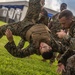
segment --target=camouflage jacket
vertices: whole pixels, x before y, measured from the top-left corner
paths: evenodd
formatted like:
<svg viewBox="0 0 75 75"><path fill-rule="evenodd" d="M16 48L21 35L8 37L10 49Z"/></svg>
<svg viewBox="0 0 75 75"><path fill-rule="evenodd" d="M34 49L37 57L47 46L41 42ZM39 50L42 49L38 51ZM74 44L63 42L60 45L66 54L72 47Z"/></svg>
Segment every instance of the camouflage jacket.
<svg viewBox="0 0 75 75"><path fill-rule="evenodd" d="M70 26L68 35L64 37L63 42L64 40L64 43L68 44L67 48L65 52L61 57L59 61L60 62L64 64L65 65L68 58L74 54L75 54L75 22L74 20L71 24L71 26ZM65 47L66 47L66 46L65 45Z"/></svg>
<svg viewBox="0 0 75 75"><path fill-rule="evenodd" d="M59 13L58 13L54 15L51 19L49 26L49 28L51 31L56 40L60 40L59 39L56 34L56 33L62 29L62 28L58 20L58 17Z"/></svg>

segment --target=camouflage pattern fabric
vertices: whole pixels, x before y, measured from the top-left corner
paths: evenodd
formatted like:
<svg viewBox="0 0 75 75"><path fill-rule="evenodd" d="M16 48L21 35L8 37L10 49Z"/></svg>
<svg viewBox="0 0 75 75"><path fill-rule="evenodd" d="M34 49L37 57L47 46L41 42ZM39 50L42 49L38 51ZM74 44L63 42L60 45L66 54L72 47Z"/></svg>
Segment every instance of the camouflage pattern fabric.
<svg viewBox="0 0 75 75"><path fill-rule="evenodd" d="M20 42L19 42L17 47L19 48L17 49L22 49L24 47L25 41L24 39L21 39Z"/></svg>
<svg viewBox="0 0 75 75"><path fill-rule="evenodd" d="M25 39L25 41L29 39L26 38L26 34L29 29L34 26L35 26L37 25L33 23L32 20L33 18L35 21L36 24L37 19L34 19L34 15L36 14L36 11L38 11L37 15L38 14L39 17L40 10L41 9L40 6L41 8L40 4L40 0L30 0L30 4L29 5L31 5L31 8L33 5L34 9L33 7L34 11L30 14L31 15L27 14L24 20L20 22L15 23L11 24L13 23L7 25L1 26L0 29L0 36L3 36L4 35L7 28L11 30L13 35L19 36L23 38L24 41ZM37 43L32 41L35 39L31 38L32 36L31 34L30 38L29 43L30 41L30 44L27 48L23 49L21 48L23 47L22 44L20 48L19 45L17 48L14 42L14 41L10 43L8 42L5 46L5 47L9 53L16 57L22 57L20 58L24 57L34 54L34 53L39 54L40 54L39 49L38 51L38 46L37 48L35 44ZM44 42L52 46L54 52L58 52L62 54L64 51L62 50L65 50L63 46L62 48L62 45L58 43L55 42L55 39L54 41L52 36L52 39L49 38L51 38L52 33L51 35L48 28L46 25L42 24L41 27L42 25L42 29L45 25L46 26L45 29L46 30L43 30L43 33L41 39L43 38L43 35L46 36L47 36L47 38L44 38L46 40L43 40ZM29 8L27 12L28 14L30 10L31 12L30 6L29 7ZM33 38L37 39L35 40L38 40L38 36ZM47 41L48 38L50 39L50 40L50 41ZM48 33L45 35L44 32ZM39 32L39 27L38 30ZM35 14L34 12L35 10ZM32 14L33 16L31 16ZM35 18L37 18L36 16ZM31 21L30 19L31 17Z"/></svg>
<svg viewBox="0 0 75 75"><path fill-rule="evenodd" d="M36 22L38 20L39 14L41 11L42 6L40 4L40 0L29 0L29 5L25 19L26 21L30 21L34 20Z"/></svg>
<svg viewBox="0 0 75 75"><path fill-rule="evenodd" d="M39 43L41 39L45 39L41 42L44 42L51 46L52 46L53 52L58 52L62 54L63 52L64 54L64 50L65 50L63 45L59 42L56 41L52 36L52 34L51 34L49 29L46 25L42 24L35 24L37 25L33 25L26 33L26 37L24 32L21 33L24 33L23 37L25 37L28 42L29 40L30 44L27 48L22 49L23 46L22 45L19 49L19 46L17 47L14 42L14 41L10 43L9 41L5 46L5 47L9 53L16 57L22 57L20 58L25 57L31 55L35 53L36 54L40 54L39 49ZM48 40L49 38L50 40L51 41Z"/></svg>
<svg viewBox="0 0 75 75"><path fill-rule="evenodd" d="M70 24L72 24L69 30L69 34L68 35L64 37L63 42L68 43L70 45L66 47L68 47L66 52L65 53L61 58L60 61L63 60L64 62L64 58L68 59L66 58L72 54L70 53L73 49L74 50L75 50L75 46L74 48L75 42L75 21L74 21ZM70 52L69 52L69 51L70 51Z"/></svg>
<svg viewBox="0 0 75 75"><path fill-rule="evenodd" d="M71 56L69 59L68 57L66 68L66 72L63 72L62 75L75 75L75 55Z"/></svg>
<svg viewBox="0 0 75 75"><path fill-rule="evenodd" d="M39 16L37 23L41 23L46 25L47 27L48 25L48 12L44 9L46 8L42 8L40 13Z"/></svg>
<svg viewBox="0 0 75 75"><path fill-rule="evenodd" d="M52 33L54 38L59 41L61 40L57 37L56 33L62 29L62 28L58 20L58 14L60 13L55 14L53 17L52 17L49 25L49 29L50 29ZM52 54L54 55L50 62L53 63L51 62L55 61L56 56L57 58L57 53Z"/></svg>
<svg viewBox="0 0 75 75"><path fill-rule="evenodd" d="M62 28L58 20L58 17L59 13L58 13L54 15L51 19L49 28L51 31L56 40L60 40L59 39L56 34L58 32L62 29Z"/></svg>
<svg viewBox="0 0 75 75"><path fill-rule="evenodd" d="M38 31L37 31L38 33L36 33L36 31L35 32L36 34L33 36L33 34L31 34L31 36L30 36L31 38L30 39L29 42L30 42L30 45L27 48L21 49L20 48L16 47L16 45L15 45L14 41L10 43L9 41L5 46L5 47L9 53L12 54L13 56L15 56L15 57L21 57L22 58L23 57L29 56L33 54L38 54L39 55L40 54L40 51L39 51L39 44L41 41L47 43L49 45L52 46L53 49L53 52L58 52L61 53L61 54L64 53L64 51L65 49L64 49L64 46L61 43L57 42L55 40L53 40L53 38L49 36L51 36L51 34L50 34L49 30L47 28L49 27L46 26L46 28L45 25L40 25L40 24L37 25L41 26L45 30L42 30L42 32L40 32L40 30L39 29L41 29L41 28L38 28ZM42 32L47 32L45 34L42 34ZM37 26L36 24L35 26ZM47 35L45 36L45 34ZM48 39L50 39L50 41ZM39 34L39 33L41 33ZM37 35L39 35L37 36ZM38 37L38 36L40 36ZM33 38L35 38L33 39ZM35 40L35 39L37 39ZM44 28L45 28L45 29ZM41 34L41 35L40 34ZM40 37L40 38L39 38ZM31 40L31 41L30 41Z"/></svg>
<svg viewBox="0 0 75 75"><path fill-rule="evenodd" d="M75 22L74 20L71 24L71 25L69 29L69 34L68 35L64 37L63 41L66 43L68 43L68 45L65 52L61 57L59 60L59 62L63 63L66 67L66 72L63 72L63 75L75 75Z"/></svg>

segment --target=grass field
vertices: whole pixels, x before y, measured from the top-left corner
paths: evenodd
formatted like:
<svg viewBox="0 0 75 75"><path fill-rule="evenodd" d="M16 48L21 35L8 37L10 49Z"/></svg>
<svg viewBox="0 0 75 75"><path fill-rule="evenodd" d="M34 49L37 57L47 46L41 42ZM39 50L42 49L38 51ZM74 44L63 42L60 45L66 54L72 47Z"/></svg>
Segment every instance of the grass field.
<svg viewBox="0 0 75 75"><path fill-rule="evenodd" d="M22 58L18 58L14 57L8 53L6 49L5 50L4 45L8 42L5 36L3 36L0 40L0 75L59 75L56 73L57 63L56 61L52 66L49 64L49 60L45 62L41 61L42 57L34 54L35 55L29 56L31 57ZM16 45L17 45L20 39L20 37L18 37L14 36L14 41L15 39ZM0 25L3 25L5 23L1 22L0 21ZM27 41L25 46L29 45L28 44Z"/></svg>

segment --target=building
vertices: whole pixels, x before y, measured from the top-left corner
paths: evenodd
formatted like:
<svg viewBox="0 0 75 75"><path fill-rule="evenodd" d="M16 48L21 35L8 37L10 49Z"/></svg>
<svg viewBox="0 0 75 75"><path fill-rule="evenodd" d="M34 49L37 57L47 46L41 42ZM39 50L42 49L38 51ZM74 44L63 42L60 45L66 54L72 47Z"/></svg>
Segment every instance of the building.
<svg viewBox="0 0 75 75"><path fill-rule="evenodd" d="M14 2L0 2L0 20L10 23L11 22L17 21L15 22L23 20L26 14L28 7L28 1L16 1ZM50 18L55 14L58 12L48 8L44 8L47 10L48 14L48 15Z"/></svg>

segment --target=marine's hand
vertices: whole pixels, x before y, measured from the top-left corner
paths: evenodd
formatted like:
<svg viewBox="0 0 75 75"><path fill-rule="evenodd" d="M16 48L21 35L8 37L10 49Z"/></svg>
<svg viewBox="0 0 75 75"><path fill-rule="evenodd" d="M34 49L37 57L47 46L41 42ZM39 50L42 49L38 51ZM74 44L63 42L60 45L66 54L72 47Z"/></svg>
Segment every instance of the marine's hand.
<svg viewBox="0 0 75 75"><path fill-rule="evenodd" d="M63 38L67 35L64 30L60 30L62 31L56 33L59 38Z"/></svg>
<svg viewBox="0 0 75 75"><path fill-rule="evenodd" d="M10 29L7 29L5 33L6 36L10 43L11 42L13 41L13 37L12 33Z"/></svg>
<svg viewBox="0 0 75 75"><path fill-rule="evenodd" d="M58 71L58 73L62 73L62 71L65 71L65 67L62 63L58 63L57 73Z"/></svg>

